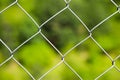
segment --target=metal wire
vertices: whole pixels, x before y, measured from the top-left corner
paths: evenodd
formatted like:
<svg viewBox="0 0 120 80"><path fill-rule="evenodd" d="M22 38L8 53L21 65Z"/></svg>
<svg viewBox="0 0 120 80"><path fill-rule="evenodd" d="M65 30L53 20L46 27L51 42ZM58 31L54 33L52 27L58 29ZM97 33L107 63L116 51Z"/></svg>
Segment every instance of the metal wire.
<svg viewBox="0 0 120 80"><path fill-rule="evenodd" d="M109 16L105 18L105 19L100 22L90 30L78 15L70 8L69 3L72 1L70 0L64 0L66 5L66 7L65 7L59 11L43 23L44 24L38 25L38 24L30 14L18 3L18 0L17 0L15 1L11 4L2 10L1 9L0 14L4 12L11 7L15 5L17 5L29 18L36 26L38 28L38 32L37 32L21 44L16 48L13 50L11 50L9 46L1 39L0 38L0 42L4 45L3 46L7 47L5 48L8 49L10 53L10 57L8 58L0 64L0 68L2 66L12 59L28 74L33 80L36 80L32 74L21 64L15 59L14 54L17 50L21 48L25 44L33 38L38 35L42 36L51 46L52 47L55 49L62 58L60 62L54 66L39 78L38 80L41 80L43 78L53 70L62 64L62 63L66 65L80 80L84 80L83 79L74 69L75 68L73 68L66 62L64 58L66 58L64 57L68 55L66 54L68 54L74 49L78 46L82 44L84 42L90 38L94 41L97 46L102 50L111 61L112 64L111 67L110 67L102 73L100 75L96 76L95 80L97 80L113 68L114 68L118 71L120 72L120 70L116 64L115 65L117 59L118 60L120 57L120 55L118 56L114 59L109 55L107 51L105 51L105 49L96 41L92 35L92 33L95 29L100 27L101 23L102 24L118 13L120 12L120 8L118 4L114 3L116 2L112 0L110 0L116 7L117 9L118 7L118 10ZM54 18L66 10L68 9L78 20L79 20L90 34L91 35L89 35L84 39L67 51L64 55L52 44L49 40L41 31L43 26L53 19Z"/></svg>

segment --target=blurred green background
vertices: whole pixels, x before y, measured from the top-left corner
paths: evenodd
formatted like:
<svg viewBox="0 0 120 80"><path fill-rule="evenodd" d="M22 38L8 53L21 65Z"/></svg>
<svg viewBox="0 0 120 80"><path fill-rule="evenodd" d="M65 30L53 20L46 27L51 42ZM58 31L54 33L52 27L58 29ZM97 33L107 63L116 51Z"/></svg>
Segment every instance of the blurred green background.
<svg viewBox="0 0 120 80"><path fill-rule="evenodd" d="M73 14L67 9L57 16L50 21L42 27L42 33L64 54L66 52L76 44L81 41L89 35L88 31L85 28ZM39 34L36 36L15 52L14 56L32 75L37 79L61 61L61 57L50 45L46 40L42 38L43 37ZM69 53L69 54L65 56L65 60L83 79L84 80L93 80L102 73L110 67L112 66L112 64L109 58L105 54L95 43L92 39L88 39ZM22 43L37 32L38 30L37 26L33 23L27 15L15 4L15 5L11 7L2 13L0 15L0 39L1 39L13 50ZM72 0L70 4L70 8L79 16L88 27L90 29L91 29L101 21L116 11L118 9L109 1L111 0ZM113 59L119 55L120 55L120 15L118 12L117 14L105 22L97 28L92 32L95 39L109 54ZM39 25L40 25L56 13L62 9L66 6L64 0L18 0L18 2L36 21ZM0 80L32 80L30 76L13 60L11 58L11 60L7 62L7 63L0 67ZM63 63L43 78L42 80L79 80L79 78ZM100 80L120 80L120 72L113 68L104 75L103 76L98 79ZM10 57L10 53L2 43L0 43L0 63L1 63L9 57ZM0 11L13 2L15 1L13 0L0 0ZM116 67L117 65L120 69L120 60L119 58L116 62ZM118 5L120 2L119 0L115 0L115 1Z"/></svg>

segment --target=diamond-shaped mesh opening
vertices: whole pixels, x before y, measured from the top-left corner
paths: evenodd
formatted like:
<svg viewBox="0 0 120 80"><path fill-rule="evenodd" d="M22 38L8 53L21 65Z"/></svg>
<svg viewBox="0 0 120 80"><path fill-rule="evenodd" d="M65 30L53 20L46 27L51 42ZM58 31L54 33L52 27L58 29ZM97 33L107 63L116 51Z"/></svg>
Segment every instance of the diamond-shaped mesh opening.
<svg viewBox="0 0 120 80"><path fill-rule="evenodd" d="M9 61L1 67L0 68L0 80L32 80L28 74L13 60L11 60Z"/></svg>
<svg viewBox="0 0 120 80"><path fill-rule="evenodd" d="M117 10L116 6L113 5L110 1L111 0L88 0L90 1L86 0L80 0L82 1L78 0L72 0L70 4L70 8L82 19L89 28L90 29L94 27L96 25L101 21L113 13Z"/></svg>
<svg viewBox="0 0 120 80"><path fill-rule="evenodd" d="M52 80L80 80L67 66L63 63L57 67L47 75L41 80L49 80L47 79Z"/></svg>
<svg viewBox="0 0 120 80"><path fill-rule="evenodd" d="M94 80L98 75L111 66L111 62L110 60L100 48L90 39L87 40L76 48L65 57L66 62L68 62L73 69L75 69L79 75L84 79L82 80L89 80L87 79L92 80Z"/></svg>
<svg viewBox="0 0 120 80"><path fill-rule="evenodd" d="M15 59L16 57L18 61L32 74L35 79L37 79L50 69L54 66L59 62L61 58L60 58L58 53L56 53L44 39L40 37L40 34L37 35L37 36L32 39L29 43L30 44L25 45L19 50L15 53Z"/></svg>
<svg viewBox="0 0 120 80"><path fill-rule="evenodd" d="M4 61L9 57L10 57L10 53L6 47L0 42L0 64Z"/></svg>
<svg viewBox="0 0 120 80"><path fill-rule="evenodd" d="M0 0L0 11L7 7L8 6L16 0Z"/></svg>
<svg viewBox="0 0 120 80"><path fill-rule="evenodd" d="M37 27L36 26L20 8L16 5L15 5L11 7L4 12L0 14L0 30L1 30L0 34L0 38L12 49L16 48L16 47L26 40L31 36L37 31Z"/></svg>
<svg viewBox="0 0 120 80"><path fill-rule="evenodd" d="M37 22L41 24L47 20L47 19L51 17L56 13L65 7L65 3L64 0L46 0L48 1L42 0L30 0L32 1L26 0L19 0L18 2L22 5L23 9L24 7L27 12L28 10L28 14L29 12L31 16L32 14L32 16ZM28 3L29 1L29 5ZM60 4L57 4L58 3Z"/></svg>
<svg viewBox="0 0 120 80"><path fill-rule="evenodd" d="M93 34L95 38L102 47L110 54L113 58L119 55L120 54L119 52L120 46L119 48L120 42L120 34L119 36L120 32L119 28L120 30L119 24L120 26L120 21L119 23L120 19L119 14L114 15L111 19L110 19L104 23L94 30Z"/></svg>
<svg viewBox="0 0 120 80"><path fill-rule="evenodd" d="M78 19L68 10L66 10L60 14L59 15L55 17L56 18L46 24L47 25L43 26L42 31L45 36L59 49L62 53L64 53L75 45L86 37L88 36L88 32Z"/></svg>
<svg viewBox="0 0 120 80"><path fill-rule="evenodd" d="M120 72L119 72L114 68L112 69L99 78L98 80L119 80L120 78Z"/></svg>

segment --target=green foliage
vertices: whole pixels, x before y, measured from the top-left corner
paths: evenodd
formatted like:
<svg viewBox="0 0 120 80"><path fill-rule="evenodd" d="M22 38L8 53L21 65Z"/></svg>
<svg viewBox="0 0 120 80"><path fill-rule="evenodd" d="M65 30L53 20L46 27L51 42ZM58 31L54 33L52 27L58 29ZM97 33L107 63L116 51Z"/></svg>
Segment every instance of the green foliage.
<svg viewBox="0 0 120 80"><path fill-rule="evenodd" d="M69 10L66 10L60 14L46 24L42 27L42 33L60 50L63 54L79 42L89 35L89 33L81 23L76 18ZM61 61L61 56L47 43L45 39L44 40L39 33L35 38L31 40L24 45L16 52L15 53L14 57L32 74L35 78L38 78L49 70ZM90 39L89 39L83 43L73 50L67 55L65 57L66 62L73 68L74 68L81 77L85 80L92 80L109 68L111 66L111 62L110 60L102 50ZM7 10L0 14L0 39L2 39L12 50L29 38L38 31L38 29L36 25L30 19L17 5L14 5ZM109 1L111 0L72 0L70 4L70 8L83 20L88 27L90 29L91 29L97 24L104 19L116 11L117 8ZM93 31L93 35L92 35L99 44L109 53L112 58L114 58L120 54L120 30L120 14L117 14L105 22ZM63 0L18 0L19 4L36 20L36 22L40 25L56 13L65 7L66 5ZM0 80L29 80L31 79L29 75L15 62L15 61L11 60L10 61L0 68ZM47 75L43 80L80 80L74 74L66 65L62 63L61 65ZM118 80L120 79L118 71L114 69L112 69L100 78L100 80ZM9 52L6 51L5 46L4 48L1 42L0 45L0 63L4 61L8 55ZM0 11L10 4L11 3L15 1L13 0L0 0ZM120 68L120 60L116 61L118 67ZM115 2L119 3L119 1L117 0Z"/></svg>

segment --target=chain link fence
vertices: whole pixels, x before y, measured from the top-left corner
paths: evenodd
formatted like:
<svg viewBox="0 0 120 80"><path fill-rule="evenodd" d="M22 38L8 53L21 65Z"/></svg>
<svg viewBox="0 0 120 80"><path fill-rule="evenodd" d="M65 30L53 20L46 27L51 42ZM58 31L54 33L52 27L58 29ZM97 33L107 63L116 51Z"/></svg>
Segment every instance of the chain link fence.
<svg viewBox="0 0 120 80"><path fill-rule="evenodd" d="M80 75L82 74L78 74L78 72L70 65L68 63L65 59L66 59L67 55L77 47L89 39L91 39L94 43L95 44L99 47L100 50L104 52L104 54L108 57L111 62L111 66L107 69L97 76L96 77L94 80L98 80L108 72L112 69L115 68L119 73L120 71L120 70L118 66L117 67L116 62L120 57L120 55L116 56L118 57L112 58L109 54L96 40L93 36L93 31L97 29L101 25L112 17L115 16L115 15L120 13L120 7L115 1L111 0L109 1L115 5L113 6L116 6L117 11L116 11L112 14L110 15L100 22L95 26L91 29L88 28L88 27L82 20L71 8L69 4L71 3L71 0L64 0L64 2L66 5L63 9L59 11L40 25L39 25L31 15L19 4L18 0L15 1L11 4L2 10L0 12L1 15L2 13L7 11L7 10L13 6L17 5L29 18L34 23L38 29L38 32L37 32L26 40L16 48L13 51L1 38L0 41L2 44L2 46L4 46L8 49L10 53L10 57L9 57L1 63L0 62L0 67L4 66L8 61L13 60L30 76L32 80L36 80L36 79L26 67L25 67L14 57L15 53L16 52L21 48L27 43L35 37L39 35L45 39L43 40L46 40L54 49L59 55L61 57L61 61L59 62L50 69L43 74L38 79L38 80L42 80L45 77L51 72L61 65L64 64L73 72L75 76L77 76L79 80L84 80L84 78ZM69 10L75 18L79 20L79 21L84 27L87 31L88 31L89 35L83 39L83 40L79 42L66 52L64 54L57 48L56 47L44 34L41 30L42 30L43 26L47 24L50 21L60 14L61 14L65 11L68 10ZM73 80L72 78L71 80Z"/></svg>

